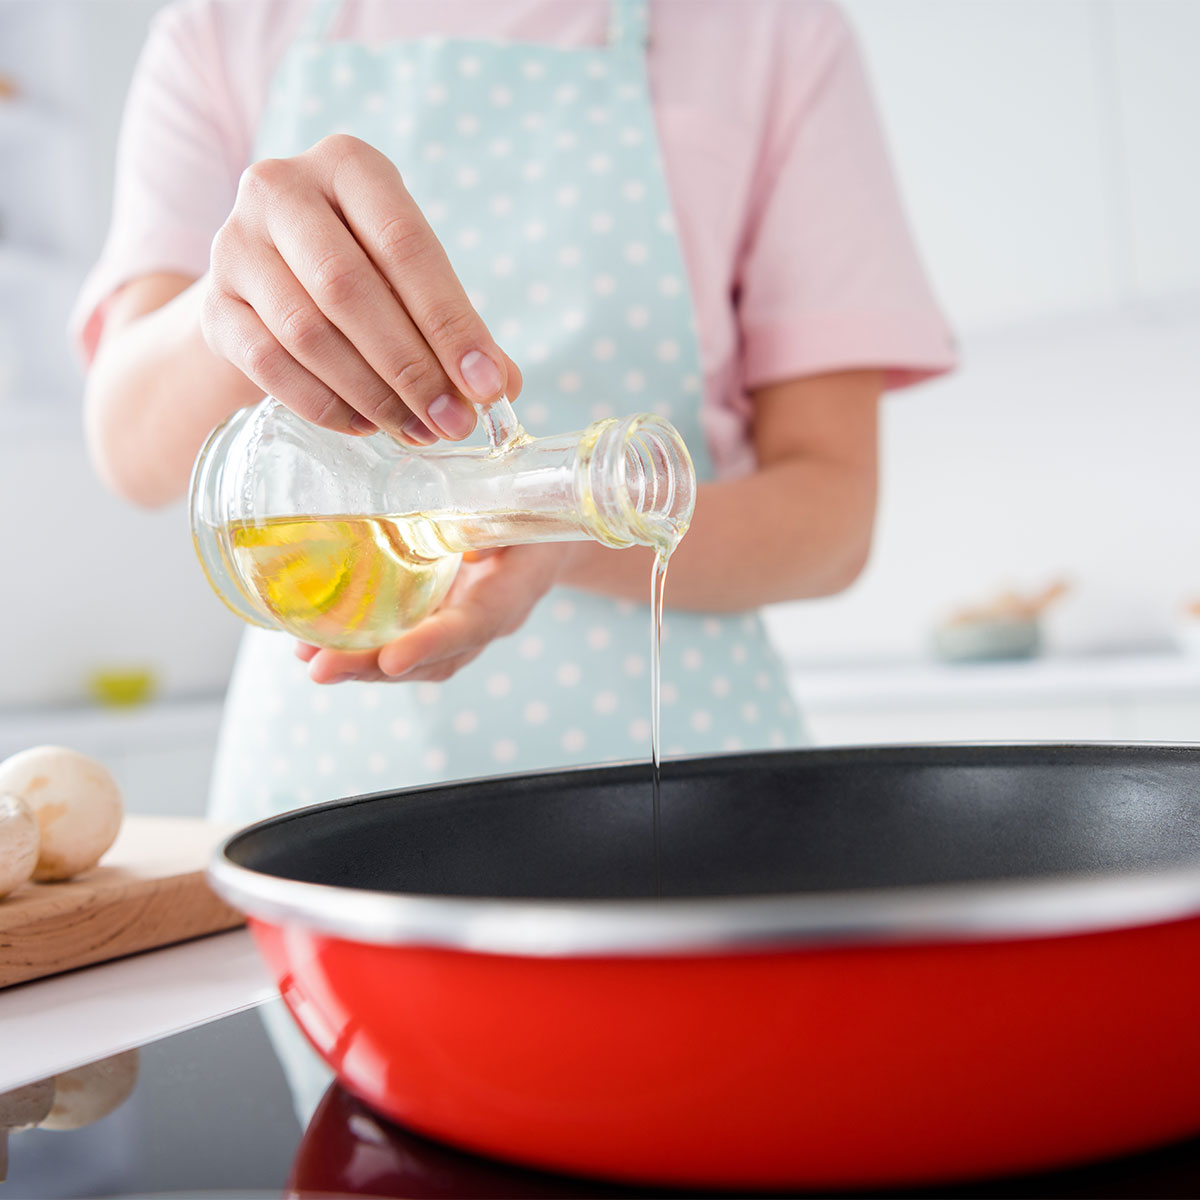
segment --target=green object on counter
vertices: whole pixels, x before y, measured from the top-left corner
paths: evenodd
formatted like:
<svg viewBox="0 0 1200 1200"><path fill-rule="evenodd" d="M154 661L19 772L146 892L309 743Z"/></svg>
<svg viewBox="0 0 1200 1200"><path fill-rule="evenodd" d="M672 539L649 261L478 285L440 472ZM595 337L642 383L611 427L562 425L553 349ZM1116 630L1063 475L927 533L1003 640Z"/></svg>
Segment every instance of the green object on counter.
<svg viewBox="0 0 1200 1200"><path fill-rule="evenodd" d="M142 705L152 699L157 689L157 672L152 667L101 667L90 672L87 679L88 691L92 698L102 707L130 708Z"/></svg>

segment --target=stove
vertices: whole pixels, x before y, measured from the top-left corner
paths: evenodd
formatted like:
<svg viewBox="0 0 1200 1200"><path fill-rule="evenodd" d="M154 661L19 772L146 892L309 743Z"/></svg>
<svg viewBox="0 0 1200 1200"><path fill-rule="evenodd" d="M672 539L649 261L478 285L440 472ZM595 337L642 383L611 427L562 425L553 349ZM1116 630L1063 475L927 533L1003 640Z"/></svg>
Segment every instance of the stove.
<svg viewBox="0 0 1200 1200"><path fill-rule="evenodd" d="M309 1197L365 1196L426 1198L678 1196L685 1193L632 1188L531 1172L458 1152L379 1119L341 1088L297 1067L291 1027L278 1001L138 1048L137 1083L124 1103L95 1123L70 1131L29 1130L10 1133L8 1179L0 1185L0 1200L39 1200L43 1198L156 1196ZM890 1193L898 1197L1200 1197L1200 1142L1199 1138L1169 1148L1072 1170L948 1187Z"/></svg>

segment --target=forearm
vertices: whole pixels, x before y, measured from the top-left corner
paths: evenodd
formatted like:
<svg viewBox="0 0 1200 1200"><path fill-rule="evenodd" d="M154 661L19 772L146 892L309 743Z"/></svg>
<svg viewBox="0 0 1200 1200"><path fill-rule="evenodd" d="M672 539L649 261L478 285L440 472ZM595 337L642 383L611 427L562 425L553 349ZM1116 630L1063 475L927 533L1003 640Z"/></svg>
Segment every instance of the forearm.
<svg viewBox="0 0 1200 1200"><path fill-rule="evenodd" d="M88 376L85 398L85 421L89 450L98 473L113 491L142 506L157 506L183 495L195 457L208 432L234 410L258 399L262 392L235 367L211 353L200 332L200 285L176 276L156 276L131 284L111 301L103 338Z"/></svg>
<svg viewBox="0 0 1200 1200"><path fill-rule="evenodd" d="M743 479L700 486L693 523L670 562L665 601L668 607L711 612L741 611L769 603L834 594L848 586L861 571L869 551L875 504L874 473L848 471L843 465L809 460L794 460L775 464ZM644 603L649 598L651 551L639 549L613 550L583 542L574 550L562 583Z"/></svg>

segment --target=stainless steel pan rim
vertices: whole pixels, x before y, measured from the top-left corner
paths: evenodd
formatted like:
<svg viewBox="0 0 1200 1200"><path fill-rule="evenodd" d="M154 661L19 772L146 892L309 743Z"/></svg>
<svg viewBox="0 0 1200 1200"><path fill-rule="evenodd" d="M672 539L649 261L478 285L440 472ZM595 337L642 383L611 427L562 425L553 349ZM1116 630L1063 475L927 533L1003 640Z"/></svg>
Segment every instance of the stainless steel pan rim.
<svg viewBox="0 0 1200 1200"><path fill-rule="evenodd" d="M233 834L216 850L207 872L212 886L226 901L254 919L364 943L550 958L609 956L630 957L763 952L844 945L931 942L984 942L1065 936L1140 927L1200 916L1200 863L1140 872L1106 872L1024 880L875 888L871 890L693 899L595 900L524 900L408 894L307 883L251 870L230 860L225 850L242 832ZM1143 743L1126 747L1106 742L1107 750L1196 752L1195 746ZM888 754L899 746L853 747L853 753ZM939 751L963 748L944 744L906 749ZM1002 743L995 747L1042 746L1038 743ZM1081 749L1088 745L1055 743L1060 749Z"/></svg>

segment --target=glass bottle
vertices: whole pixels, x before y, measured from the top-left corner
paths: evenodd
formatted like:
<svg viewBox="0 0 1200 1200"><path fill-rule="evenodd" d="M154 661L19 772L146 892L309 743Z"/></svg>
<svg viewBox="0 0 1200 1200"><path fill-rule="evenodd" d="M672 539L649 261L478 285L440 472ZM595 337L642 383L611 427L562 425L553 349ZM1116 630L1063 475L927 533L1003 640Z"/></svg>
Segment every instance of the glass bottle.
<svg viewBox="0 0 1200 1200"><path fill-rule="evenodd" d="M597 421L580 432L534 439L525 432L504 398L482 412L490 445L468 448L448 443L412 451L382 433L360 438L338 434L313 425L270 397L256 406L240 410L210 434L198 457L191 481L190 520L195 547L210 584L230 609L248 623L286 631L308 643L343 649L369 649L387 643L437 607L452 583L464 552L524 543L591 539L611 547L650 546L664 559L683 535L693 512L696 482L691 460L681 436L670 423L649 413Z"/></svg>

